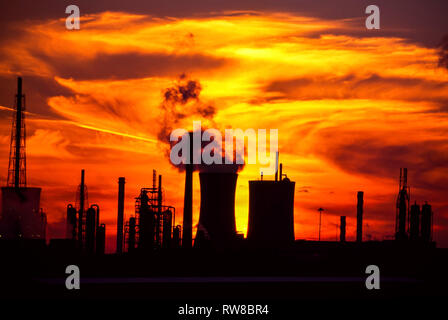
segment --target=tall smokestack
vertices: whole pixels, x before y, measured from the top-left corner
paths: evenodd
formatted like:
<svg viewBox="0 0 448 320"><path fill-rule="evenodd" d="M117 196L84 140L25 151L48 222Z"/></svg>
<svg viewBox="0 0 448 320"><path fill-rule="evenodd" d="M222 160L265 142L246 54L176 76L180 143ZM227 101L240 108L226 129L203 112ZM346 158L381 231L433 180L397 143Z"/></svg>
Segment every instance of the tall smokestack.
<svg viewBox="0 0 448 320"><path fill-rule="evenodd" d="M340 219L340 242L345 242L346 240L346 216L341 216Z"/></svg>
<svg viewBox="0 0 448 320"><path fill-rule="evenodd" d="M357 194L357 238L357 242L362 242L362 233L363 215L363 195L364 195L363 191L359 191Z"/></svg>
<svg viewBox="0 0 448 320"><path fill-rule="evenodd" d="M118 204L117 225L117 239L116 252L118 253L122 253L123 251L123 228L124 212L124 208L125 186L125 177L119 177L118 184L119 184L118 197Z"/></svg>
<svg viewBox="0 0 448 320"><path fill-rule="evenodd" d="M276 155L275 170L275 181L278 181L278 174L279 158L279 153L277 150ZM281 180L281 177L280 178Z"/></svg>
<svg viewBox="0 0 448 320"><path fill-rule="evenodd" d="M85 193L85 171L86 170L82 169L81 174L80 195L80 205L79 212L78 233L78 240L80 244L80 248L82 248L83 238L83 228L84 222L83 224L84 207L85 197L84 199Z"/></svg>
<svg viewBox="0 0 448 320"><path fill-rule="evenodd" d="M192 225L193 197L193 134L190 134L189 140L190 144L190 160L185 166L185 172L186 170L185 179L184 206L183 217L183 223L182 246L185 248L191 248L192 244Z"/></svg>

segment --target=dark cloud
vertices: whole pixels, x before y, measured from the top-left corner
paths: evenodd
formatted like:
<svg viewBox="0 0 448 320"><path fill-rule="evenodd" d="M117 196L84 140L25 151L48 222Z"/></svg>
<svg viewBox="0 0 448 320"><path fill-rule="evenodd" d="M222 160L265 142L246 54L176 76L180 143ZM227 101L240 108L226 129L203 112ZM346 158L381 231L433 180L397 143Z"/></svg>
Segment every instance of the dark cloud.
<svg viewBox="0 0 448 320"><path fill-rule="evenodd" d="M65 56L57 57L50 57L40 52L32 52L32 55L51 67L53 69L56 76L78 80L111 79L128 79L141 78L155 76L163 76L172 77L184 72L191 72L199 70L219 68L229 62L228 60L199 54L172 55L153 53L144 53L130 52L118 54L109 54L101 53L90 59L86 59L76 56L69 57Z"/></svg>
<svg viewBox="0 0 448 320"><path fill-rule="evenodd" d="M74 93L67 88L60 85L52 78L35 76L26 74L22 75L23 79L23 91L26 97L27 112L39 114L39 116L57 118L61 118L61 116L54 112L47 104L47 99L52 96L70 96ZM17 91L17 76L22 74L19 73L15 75L0 75L0 105L8 107L14 107L15 99L15 95Z"/></svg>
<svg viewBox="0 0 448 320"><path fill-rule="evenodd" d="M448 34L446 34L442 39L439 45L439 66L448 69Z"/></svg>
<svg viewBox="0 0 448 320"><path fill-rule="evenodd" d="M419 142L389 143L383 139L379 140L365 132L353 131L348 129L334 128L321 129L317 134L318 141L314 150L315 153L329 160L343 170L356 175L364 175L374 178L389 178L393 179L398 176L399 168L404 167L408 168L412 186L421 190L422 193L428 195L437 190L445 193L448 188L448 140L428 140ZM392 137L393 132L389 132Z"/></svg>
<svg viewBox="0 0 448 320"><path fill-rule="evenodd" d="M437 228L435 232L435 240L444 247L448 242L448 236L441 231L448 229L448 212L446 202L446 195L448 191L448 139L430 139L419 142L388 142L383 139L376 139L374 134L366 132L334 127L320 130L316 135L317 139L312 151L344 171L355 176L363 176L380 185L384 179L395 181L398 190L399 168L404 167L408 168L408 182L411 188L411 202L417 201L420 205L426 201L432 204L435 215L435 224ZM369 192L365 192L365 218L386 223L381 230L389 230L392 235L395 222L395 209L396 194L390 194L378 195L372 198ZM329 202L325 208L331 215L345 215L354 217L356 199L355 197L358 186L353 186L353 206ZM388 136L394 136L393 129Z"/></svg>
<svg viewBox="0 0 448 320"><path fill-rule="evenodd" d="M274 93L278 99L307 100L332 99L363 99L367 98L393 100L421 101L424 100L440 103L441 108L445 108L448 101L448 83L443 81L436 81L417 78L385 77L375 74L364 76L358 76L353 74L341 76L311 76L282 80L275 80L267 84L264 89L270 96ZM421 94L425 92L424 96Z"/></svg>
<svg viewBox="0 0 448 320"><path fill-rule="evenodd" d="M379 6L381 14L381 30L367 31L364 26L365 8L372 3L367 0L322 0L318 1L300 0L230 0L226 1L216 0L203 0L189 1L174 0L167 2L140 0L117 1L105 0L79 0L75 3L80 7L81 15L110 11L120 11L160 17L176 17L209 16L218 12L226 12L230 15L234 15L234 11L286 12L326 19L341 19L362 18L357 21L355 26L367 36L393 32L397 36L408 38L431 46L435 46L448 29L448 20L445 15L448 10L448 2L439 0L427 0L423 2L419 0L376 0L374 4ZM0 3L0 39L17 36L17 33L13 33L13 25L22 23L29 20L60 19L66 17L65 8L73 2L66 0L45 0L41 1L27 0L19 1L4 1ZM63 19L61 21L61 28L65 27Z"/></svg>
<svg viewBox="0 0 448 320"><path fill-rule="evenodd" d="M163 143L170 143L169 137L173 129L175 129L181 120L190 117L198 117L194 120L212 119L216 112L216 108L213 104L201 100L200 95L202 87L199 81L191 79L184 73L179 76L177 83L163 91L163 100L160 105L160 109L162 113L161 118L161 128L158 134L158 139Z"/></svg>

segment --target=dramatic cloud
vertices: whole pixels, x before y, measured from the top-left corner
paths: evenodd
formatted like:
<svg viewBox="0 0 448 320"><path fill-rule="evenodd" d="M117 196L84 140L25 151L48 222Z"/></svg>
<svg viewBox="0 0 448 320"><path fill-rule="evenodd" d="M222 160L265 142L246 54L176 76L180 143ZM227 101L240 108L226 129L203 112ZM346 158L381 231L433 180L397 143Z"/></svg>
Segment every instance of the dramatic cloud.
<svg viewBox="0 0 448 320"><path fill-rule="evenodd" d="M446 35L445 35L439 45L439 66L443 67L448 69L448 34Z"/></svg>
<svg viewBox="0 0 448 320"><path fill-rule="evenodd" d="M132 215L135 198L141 188L151 184L152 168L163 174L166 203L183 210L183 176L166 158L168 135L173 128L192 129L192 120L202 120L203 128L279 129L280 162L287 176L297 183L295 207L296 238L314 239L317 234L317 208L324 206L323 239L333 239L340 215L347 215L348 239L354 237L356 191L365 191L366 234L377 240L393 235L398 172L400 167L409 167L412 200L432 202L435 212L435 240L448 246L447 162L448 104L448 71L446 67L446 38L438 48L447 20L436 18L445 13L445 3L430 1L425 5L433 11L407 17L407 10L390 11L394 6L388 1L378 3L383 11L381 32L367 32L363 26L365 2L347 0L347 7L341 8L333 1L325 1L326 6L310 1L242 2L230 1L220 5L211 1L177 2L178 6L160 6L154 2L132 1L121 4L101 1L79 2L83 17L81 31L65 30L63 1L47 10L43 5L27 2L19 7L12 5L5 9L2 32L14 30L14 35L3 36L0 54L0 158L0 182L4 182L8 163L11 109L13 105L17 74L23 76L27 104L28 156L28 175L30 185L43 187L43 206L47 212L53 236L64 236L58 226L64 218L66 205L74 201L80 170L85 168L91 203L100 203L102 219L110 224L108 236L114 235L117 177L125 176L127 180L126 215ZM247 165L239 173L236 200L237 229L246 232L248 208L248 180L258 179L259 165ZM195 183L194 220L198 219L199 185ZM417 9L415 0L401 3L414 13ZM410 23L421 23L420 18L429 24L418 28Z"/></svg>

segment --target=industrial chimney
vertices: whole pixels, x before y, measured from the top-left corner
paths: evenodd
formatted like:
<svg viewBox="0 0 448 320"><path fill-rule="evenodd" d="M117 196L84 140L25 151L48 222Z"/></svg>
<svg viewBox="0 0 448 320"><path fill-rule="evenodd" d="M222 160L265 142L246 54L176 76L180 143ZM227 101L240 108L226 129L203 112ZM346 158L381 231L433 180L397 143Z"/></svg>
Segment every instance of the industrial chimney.
<svg viewBox="0 0 448 320"><path fill-rule="evenodd" d="M82 250L83 247L83 226L85 225L84 221L84 217L85 197L85 171L86 170L82 169L81 174L81 183L79 187L79 202L78 223L78 237L79 245Z"/></svg>
<svg viewBox="0 0 448 320"><path fill-rule="evenodd" d="M341 216L340 219L340 242L345 242L346 240L346 216Z"/></svg>
<svg viewBox="0 0 448 320"><path fill-rule="evenodd" d="M119 184L118 197L118 206L117 227L117 239L116 252L120 254L121 253L123 252L123 228L124 212L124 208L125 186L125 178L123 177L119 177L118 184Z"/></svg>
<svg viewBox="0 0 448 320"><path fill-rule="evenodd" d="M364 193L363 191L359 191L357 194L357 236L356 241L358 242L362 242L362 237L363 217L363 197Z"/></svg>
<svg viewBox="0 0 448 320"><path fill-rule="evenodd" d="M234 239L236 234L235 215L235 193L238 174L234 172L199 172L201 194L200 215L195 242L195 247L211 246L216 247L221 247L225 246Z"/></svg>
<svg viewBox="0 0 448 320"><path fill-rule="evenodd" d="M190 139L190 153L189 157L190 161L185 165L185 184L184 201L183 222L182 245L185 248L191 248L192 244L192 222L193 200L193 168L194 170L193 161L193 136L191 132L189 139Z"/></svg>

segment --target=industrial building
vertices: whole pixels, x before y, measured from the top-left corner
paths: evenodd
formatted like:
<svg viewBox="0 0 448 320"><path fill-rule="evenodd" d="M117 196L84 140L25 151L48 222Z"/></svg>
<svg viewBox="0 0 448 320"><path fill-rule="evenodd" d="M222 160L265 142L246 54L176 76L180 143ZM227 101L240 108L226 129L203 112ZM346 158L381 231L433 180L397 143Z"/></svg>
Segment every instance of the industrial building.
<svg viewBox="0 0 448 320"><path fill-rule="evenodd" d="M163 204L162 176L157 174L153 170L153 185L149 188L142 188L135 202L135 214L124 222L125 177L118 178L117 228L116 253L181 247L187 250L193 246L193 174L196 167L192 164L186 164L183 215L183 227L175 224L175 207ZM46 239L46 215L40 207L41 188L27 187L26 163L25 96L22 91L22 79L18 78L16 99L12 127L7 185L1 188L0 239ZM282 164L278 165L277 153L275 180L255 180L249 181L249 204L247 238L247 243L254 246L269 246L282 247L294 242L294 203L295 183L284 174ZM226 167L203 166L199 171L200 193L200 205L199 220L194 241L194 248L224 248L233 245L235 241L244 238L236 231L235 210L235 195L238 176L237 169ZM66 227L66 238L74 242L81 251L89 254L105 252L106 225L100 223L100 207L95 204L89 205L87 187L85 183L85 171L82 170L75 204L67 204ZM407 168L401 168L396 208L395 240L400 241L408 241L424 243L431 243L433 236L433 215L432 206L426 202L420 206L416 201L410 206L410 191ZM362 243L363 235L364 191L358 191L356 213L356 242ZM340 242L346 242L346 216L340 216ZM194 154L191 144L190 157ZM325 209L319 208L320 215Z"/></svg>
<svg viewBox="0 0 448 320"><path fill-rule="evenodd" d="M408 172L407 168L400 168L399 189L396 205L396 235L395 239L399 241L410 240L414 242L421 242L428 243L432 242L433 226L433 216L432 207L426 202L422 206L421 212L419 206L416 201L410 207L410 187L408 184Z"/></svg>
<svg viewBox="0 0 448 320"><path fill-rule="evenodd" d="M17 92L15 100L15 108L16 112L13 116L13 120L11 138L7 186L1 188L0 236L0 238L7 239L46 239L46 215L40 207L40 202L41 188L37 188L27 187L26 164L26 138L25 115L25 96L22 92L22 78L18 77Z"/></svg>
<svg viewBox="0 0 448 320"><path fill-rule="evenodd" d="M78 249L89 254L104 254L105 250L106 225L100 223L100 207L96 204L92 204L89 208L88 199L88 194L87 187L85 183L85 170L81 170L81 182L77 189L76 200L76 205L70 204L67 205L66 227L66 238L76 242Z"/></svg>
<svg viewBox="0 0 448 320"><path fill-rule="evenodd" d="M282 164L280 164L280 178L276 173L275 180L261 180L249 181L249 220L247 233L247 237L251 244L264 246L277 245L286 245L291 243L295 240L294 231L294 201L295 183L285 176L282 171Z"/></svg>
<svg viewBox="0 0 448 320"><path fill-rule="evenodd" d="M180 247L180 226L173 227L175 223L175 208L172 206L163 205L162 175L158 176L158 186L156 182L157 173L153 169L153 186L150 188L141 188L140 195L136 198L135 207L135 215L130 217L125 227L124 233L125 245L128 253L138 251L143 252L147 252L154 249ZM121 232L120 224L118 227L118 236ZM119 204L123 199L119 198Z"/></svg>

